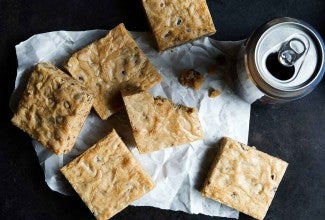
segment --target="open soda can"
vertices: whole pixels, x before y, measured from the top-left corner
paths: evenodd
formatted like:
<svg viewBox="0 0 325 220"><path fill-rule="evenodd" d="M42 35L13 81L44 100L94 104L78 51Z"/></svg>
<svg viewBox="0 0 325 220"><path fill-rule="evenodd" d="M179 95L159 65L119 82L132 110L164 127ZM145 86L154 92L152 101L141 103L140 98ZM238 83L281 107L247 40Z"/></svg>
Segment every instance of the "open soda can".
<svg viewBox="0 0 325 220"><path fill-rule="evenodd" d="M244 42L239 51L236 68L237 72L236 87L236 93L249 103L252 103L257 100L261 100L268 103L274 103L290 101L303 97L312 91L319 83L323 77L325 68L324 63L324 43L319 33L303 21L291 18L285 17L272 20L259 28Z"/></svg>

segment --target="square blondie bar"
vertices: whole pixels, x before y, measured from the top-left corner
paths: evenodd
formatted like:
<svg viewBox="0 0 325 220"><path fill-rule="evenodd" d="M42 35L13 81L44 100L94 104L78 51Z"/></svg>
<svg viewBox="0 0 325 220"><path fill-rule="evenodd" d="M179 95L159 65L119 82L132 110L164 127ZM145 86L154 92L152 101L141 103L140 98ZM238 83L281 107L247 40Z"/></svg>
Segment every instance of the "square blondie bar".
<svg viewBox="0 0 325 220"><path fill-rule="evenodd" d="M106 119L119 110L124 105L120 96L120 89L127 87L139 87L145 91L161 81L161 76L146 56L138 46L123 24L121 24L110 31L106 36L94 42L77 52L73 54L66 64L65 67L72 76L86 86L94 91L95 95L94 108L98 114L102 119Z"/></svg>
<svg viewBox="0 0 325 220"><path fill-rule="evenodd" d="M154 188L155 185L151 178L144 170L114 130L108 134L108 135L86 151L61 169L61 171L81 198L98 220L105 220L110 218L128 206L130 203L139 198Z"/></svg>
<svg viewBox="0 0 325 220"><path fill-rule="evenodd" d="M137 147L140 153L147 153L169 147L176 146L198 140L204 137L197 110L193 108L181 105L174 104L171 100L159 97L154 97L147 92L141 92L133 94L127 94L123 91L122 94L126 109L131 125Z"/></svg>
<svg viewBox="0 0 325 220"><path fill-rule="evenodd" d="M12 119L13 124L29 134L33 138L37 140L43 145L57 154L61 154L66 153L72 149L84 123L91 109L93 102L93 93L74 79L60 70L50 63L40 63L35 68L31 75L26 89L21 99L17 110Z"/></svg>
<svg viewBox="0 0 325 220"><path fill-rule="evenodd" d="M229 138L225 138L221 141L220 152L216 159L214 164L202 190L202 195L220 202L239 211L258 219L263 219L266 214L288 165L289 164L279 159L257 150L253 147L247 146Z"/></svg>
<svg viewBox="0 0 325 220"><path fill-rule="evenodd" d="M216 31L212 18L205 0L181 0L183 1L175 0L142 0L143 5L156 42L158 47L158 50L161 51L189 42L202 37L214 34Z"/></svg>

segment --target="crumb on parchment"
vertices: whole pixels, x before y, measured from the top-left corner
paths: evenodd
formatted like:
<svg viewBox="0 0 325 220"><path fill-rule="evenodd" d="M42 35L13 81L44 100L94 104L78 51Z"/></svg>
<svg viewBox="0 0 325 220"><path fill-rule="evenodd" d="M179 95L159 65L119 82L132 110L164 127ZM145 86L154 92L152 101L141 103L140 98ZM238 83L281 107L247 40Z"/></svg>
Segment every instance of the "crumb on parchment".
<svg viewBox="0 0 325 220"><path fill-rule="evenodd" d="M179 82L184 86L190 87L194 89L195 90L199 90L202 86L204 82L204 77L198 72L192 69L187 69L189 70L184 70L179 76Z"/></svg>
<svg viewBox="0 0 325 220"><path fill-rule="evenodd" d="M212 88L210 88L208 92L208 96L211 98L215 98L219 96L221 93L219 90Z"/></svg>

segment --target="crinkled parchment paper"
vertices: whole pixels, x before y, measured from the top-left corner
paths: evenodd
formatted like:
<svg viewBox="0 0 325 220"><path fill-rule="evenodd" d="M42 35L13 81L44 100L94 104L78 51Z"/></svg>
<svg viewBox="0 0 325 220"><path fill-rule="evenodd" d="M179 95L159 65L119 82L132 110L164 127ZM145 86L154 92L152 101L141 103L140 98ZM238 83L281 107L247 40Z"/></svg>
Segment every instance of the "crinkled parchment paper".
<svg viewBox="0 0 325 220"><path fill-rule="evenodd" d="M235 95L226 76L231 73L228 66L233 66L229 60L234 58L240 42L219 42L206 38L173 49L160 54L154 49L153 41L149 33L142 33L132 32L133 37L163 77L163 81L151 90L151 94L170 98L176 103L198 108L200 120L205 134L205 139L181 146L142 155L133 147L132 134L129 128L125 109L103 122L93 111L88 117L75 146L71 152L66 155L57 156L40 145L37 141L33 141L33 145L45 174L45 181L52 190L68 195L72 193L71 188L58 170L63 166L106 135L111 128L115 128L135 156L151 176L158 186L153 191L133 203L136 206L151 206L164 209L181 210L190 213L202 213L208 215L238 218L238 212L213 200L202 197L199 191L210 167L212 161L217 151L217 144L221 137L228 136L247 144L249 127L250 106ZM33 66L38 62L49 61L59 66L74 52L93 41L105 35L106 31L102 30L94 30L79 32L59 31L35 35L16 46L18 65L15 90L11 98L11 108L15 109ZM202 90L196 91L182 86L178 83L177 74L184 69L194 69L204 74L205 80ZM218 98L208 98L208 91L211 87L219 90L223 93ZM221 56L226 56L228 61L216 66L216 60ZM210 68L216 68L216 74L208 74Z"/></svg>

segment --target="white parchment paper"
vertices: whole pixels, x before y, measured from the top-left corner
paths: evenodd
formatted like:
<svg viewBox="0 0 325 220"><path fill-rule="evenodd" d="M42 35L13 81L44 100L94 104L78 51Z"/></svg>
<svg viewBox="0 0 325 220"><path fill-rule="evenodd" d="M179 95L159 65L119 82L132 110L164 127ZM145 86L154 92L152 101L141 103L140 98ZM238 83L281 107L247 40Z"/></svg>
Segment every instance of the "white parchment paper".
<svg viewBox="0 0 325 220"><path fill-rule="evenodd" d="M151 94L170 98L176 103L198 108L200 120L205 134L205 139L177 147L142 155L133 146L132 135L125 110L120 111L104 122L93 112L89 115L72 151L65 155L58 156L41 146L37 141L33 141L33 145L45 174L45 180L51 189L60 193L68 195L73 193L69 185L60 172L60 168L106 135L114 127L135 156L158 185L154 190L132 204L136 206L151 206L164 209L181 210L190 213L202 213L208 215L238 218L238 212L211 199L203 198L199 192L217 150L217 144L221 137L228 136L247 144L249 127L250 106L234 94L231 88L231 81L225 79L227 74L231 74L231 61L235 56L240 42L218 42L208 38L204 38L159 54L154 48L153 41L149 33L132 32L133 37L163 77L163 81L151 90ZM25 87L30 73L34 65L39 62L48 61L60 66L65 62L72 53L93 41L105 35L106 31L102 30L93 30L80 32L59 31L35 35L16 46L18 65L15 89L11 98L10 106L14 110ZM205 80L202 90L196 91L182 86L178 83L177 74L184 69L194 69L204 74ZM208 88L214 88L219 90L223 93L217 98L208 98ZM216 66L216 61L219 56L227 57L227 61ZM208 74L209 69L216 67L216 74Z"/></svg>

